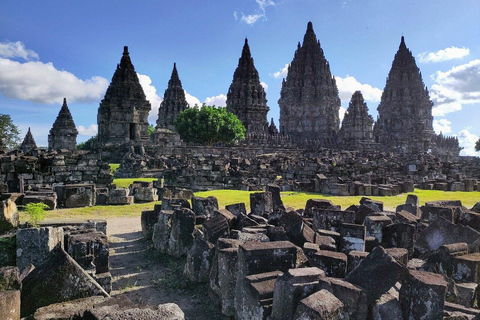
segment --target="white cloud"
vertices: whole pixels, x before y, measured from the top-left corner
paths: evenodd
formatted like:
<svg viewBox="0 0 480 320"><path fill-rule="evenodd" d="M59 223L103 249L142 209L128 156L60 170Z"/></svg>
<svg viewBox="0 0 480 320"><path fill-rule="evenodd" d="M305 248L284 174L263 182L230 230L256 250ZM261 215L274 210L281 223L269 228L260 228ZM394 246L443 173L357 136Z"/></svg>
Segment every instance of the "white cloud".
<svg viewBox="0 0 480 320"><path fill-rule="evenodd" d="M21 41L13 42L8 41L0 43L0 57L7 58L21 58L28 61L32 59L34 60L39 59L38 54L32 50L26 49L25 45Z"/></svg>
<svg viewBox="0 0 480 320"><path fill-rule="evenodd" d="M89 136L93 136L97 134L98 132L98 127L96 124L92 124L87 128L85 128L85 127L81 125L77 127L77 128L79 135Z"/></svg>
<svg viewBox="0 0 480 320"><path fill-rule="evenodd" d="M243 13L241 14L240 21L245 23L249 25L253 25L254 24L261 18L262 18L267 21L266 14L266 7L271 6L275 6L275 2L272 0L255 0L255 1L258 5L258 10L253 14L246 15ZM233 14L235 20L238 20L238 14L235 10Z"/></svg>
<svg viewBox="0 0 480 320"><path fill-rule="evenodd" d="M226 106L226 102L227 96L223 94L218 94L220 95L209 97L207 97L204 101L205 104L211 106L215 105L217 107L224 107Z"/></svg>
<svg viewBox="0 0 480 320"><path fill-rule="evenodd" d="M452 131L451 126L452 122L446 119L441 119L437 120L434 120L433 123L433 128L434 130L437 134L442 133L444 134L453 132Z"/></svg>
<svg viewBox="0 0 480 320"><path fill-rule="evenodd" d="M350 101L352 96L355 91L360 90L365 100L374 102L378 102L381 100L382 90L379 89L368 84L363 84L357 81L354 77L348 75L344 78L340 77L335 77L337 86L338 87L340 99L343 101Z"/></svg>
<svg viewBox="0 0 480 320"><path fill-rule="evenodd" d="M287 63L283 68L276 72L272 74L269 75L273 76L276 79L282 79L287 77L288 73L288 68L290 65L290 63Z"/></svg>
<svg viewBox="0 0 480 320"><path fill-rule="evenodd" d="M462 65L456 66L445 72L438 71L430 77L436 82L431 88L430 93L435 105L433 112L434 116L442 116L453 112L462 110L462 105L480 103L480 59L476 59Z"/></svg>
<svg viewBox="0 0 480 320"><path fill-rule="evenodd" d="M343 121L345 114L345 113L347 110L346 108L342 107L340 107L339 111L340 123L340 125Z"/></svg>
<svg viewBox="0 0 480 320"><path fill-rule="evenodd" d="M146 96L146 98L151 104L152 109L149 113L148 119L149 123L156 123L158 116L158 110L160 105L162 101L162 97L156 94L157 90L156 87L152 85L152 81L150 77L146 75L139 74L137 73L138 78L141 85Z"/></svg>
<svg viewBox="0 0 480 320"><path fill-rule="evenodd" d="M459 141L459 145L464 148L460 153L461 156L479 156L480 152L476 152L475 149L475 145L476 141L480 138L476 135L471 133L466 129L464 129L457 134L457 137Z"/></svg>
<svg viewBox="0 0 480 320"><path fill-rule="evenodd" d="M195 107L193 106L198 105L200 108L202 105L202 104L199 99L194 96L191 95L184 90L185 94L186 100L190 107Z"/></svg>
<svg viewBox="0 0 480 320"><path fill-rule="evenodd" d="M52 63L45 63L38 61L32 61L21 63L8 59L0 58L0 93L9 98L18 99L47 104L61 103L65 96L69 102L90 102L100 100L103 96L109 83L107 79L98 76L85 80L80 79L70 72L56 69Z"/></svg>
<svg viewBox="0 0 480 320"><path fill-rule="evenodd" d="M417 55L418 61L422 63L439 62L445 61L462 58L470 54L470 49L464 47L460 48L452 46L451 47L434 52L424 52Z"/></svg>
<svg viewBox="0 0 480 320"><path fill-rule="evenodd" d="M269 87L268 84L267 84L264 82L260 82L260 83L263 88L265 92L267 92Z"/></svg>

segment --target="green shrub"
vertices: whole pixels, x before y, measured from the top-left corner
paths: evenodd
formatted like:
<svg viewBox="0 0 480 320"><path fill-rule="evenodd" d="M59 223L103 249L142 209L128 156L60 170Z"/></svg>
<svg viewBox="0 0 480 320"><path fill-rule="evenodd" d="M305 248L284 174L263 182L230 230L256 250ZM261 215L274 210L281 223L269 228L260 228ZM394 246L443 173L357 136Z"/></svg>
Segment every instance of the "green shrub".
<svg viewBox="0 0 480 320"><path fill-rule="evenodd" d="M29 221L28 222L35 227L39 227L38 226L39 221L41 221L45 219L46 214L45 209L49 208L49 206L41 202L39 203L30 203L25 206L25 211L29 217Z"/></svg>

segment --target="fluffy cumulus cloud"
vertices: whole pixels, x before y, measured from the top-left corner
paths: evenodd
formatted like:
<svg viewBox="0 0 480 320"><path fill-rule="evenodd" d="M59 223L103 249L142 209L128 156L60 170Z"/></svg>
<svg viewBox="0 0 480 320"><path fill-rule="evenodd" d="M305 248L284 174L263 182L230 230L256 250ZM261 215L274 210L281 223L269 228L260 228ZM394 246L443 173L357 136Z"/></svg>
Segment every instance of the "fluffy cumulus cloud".
<svg viewBox="0 0 480 320"><path fill-rule="evenodd" d="M92 124L88 127L87 128L81 125L77 127L78 132L80 135L89 136L93 136L97 134L98 132L98 127L96 124Z"/></svg>
<svg viewBox="0 0 480 320"><path fill-rule="evenodd" d="M152 108L149 114L148 119L150 123L155 123L158 117L158 111L160 104L162 101L162 97L158 96L156 87L152 85L152 81L150 77L146 75L139 74L137 73L139 80L147 99L150 103Z"/></svg>
<svg viewBox="0 0 480 320"><path fill-rule="evenodd" d="M196 104L198 107L202 106L202 104L198 98L194 96L189 94L188 92L184 90L186 99L190 107L195 107Z"/></svg>
<svg viewBox="0 0 480 320"><path fill-rule="evenodd" d="M250 14L246 15L242 12L240 18L235 10L233 14L235 20L240 20L240 21L249 25L253 25L260 19L266 20L266 8L270 6L275 6L275 2L272 0L255 0L258 6L258 8L255 13Z"/></svg>
<svg viewBox="0 0 480 320"><path fill-rule="evenodd" d="M439 71L430 77L436 82L430 89L431 97L435 105L433 111L433 116L445 116L446 114L461 110L463 105L480 103L480 59L476 59L462 65L456 66L445 72Z"/></svg>
<svg viewBox="0 0 480 320"><path fill-rule="evenodd" d="M31 61L23 63L4 58L0 58L0 93L9 98L25 100L43 104L61 103L64 97L68 98L69 102L90 102L97 101L102 98L109 83L108 80L102 77L95 77L85 80L80 79L70 72L56 69L52 63L45 63L38 61Z"/></svg>
<svg viewBox="0 0 480 320"><path fill-rule="evenodd" d="M437 134L441 133L445 134L453 132L452 131L451 126L452 122L446 119L441 119L437 120L434 120L433 123L433 128Z"/></svg>
<svg viewBox="0 0 480 320"><path fill-rule="evenodd" d="M225 107L226 106L226 102L227 96L223 94L218 94L220 95L209 97L207 97L204 101L205 104L211 106L221 107Z"/></svg>
<svg viewBox="0 0 480 320"><path fill-rule="evenodd" d="M0 57L6 58L8 59L21 58L25 60L34 60L39 59L38 54L32 50L27 49L24 44L20 41L14 42L7 41L5 42L0 42Z"/></svg>
<svg viewBox="0 0 480 320"><path fill-rule="evenodd" d="M381 98L382 92L379 88L373 87L368 84L362 84L353 77L348 75L344 78L340 77L336 77L336 82L339 92L340 99L343 101L350 101L352 96L355 91L360 90L365 100L375 102L379 102Z"/></svg>
<svg viewBox="0 0 480 320"><path fill-rule="evenodd" d="M470 49L464 47L460 48L452 46L451 47L434 52L424 52L417 55L418 61L422 63L432 63L445 61L462 58L470 54Z"/></svg>
<svg viewBox="0 0 480 320"><path fill-rule="evenodd" d="M346 109L347 108L341 107L340 107L339 111L340 125L343 121L345 115Z"/></svg>
<svg viewBox="0 0 480 320"><path fill-rule="evenodd" d="M269 75L273 76L276 79L282 79L287 77L288 72L288 68L290 64L291 63L287 63L283 68L276 72L272 74Z"/></svg>
<svg viewBox="0 0 480 320"><path fill-rule="evenodd" d="M464 129L457 134L457 137L459 141L459 145L464 148L463 149L460 153L460 155L465 156L480 156L480 152L476 152L475 149L475 144L477 140L478 142L479 136L476 135L470 132L466 129Z"/></svg>
<svg viewBox="0 0 480 320"><path fill-rule="evenodd" d="M263 88L265 92L267 92L269 87L267 83L266 85L266 83L262 81L261 83L260 81L260 83Z"/></svg>

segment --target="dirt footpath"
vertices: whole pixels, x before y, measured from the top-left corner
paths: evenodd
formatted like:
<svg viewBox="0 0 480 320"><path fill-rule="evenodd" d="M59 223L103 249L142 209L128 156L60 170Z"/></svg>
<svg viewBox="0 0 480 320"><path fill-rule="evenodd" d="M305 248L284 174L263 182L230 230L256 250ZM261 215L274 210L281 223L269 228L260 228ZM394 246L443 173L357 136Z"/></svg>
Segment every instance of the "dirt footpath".
<svg viewBox="0 0 480 320"><path fill-rule="evenodd" d="M166 255L161 255L149 247L150 243L144 240L141 231L140 217L127 217L123 218L107 218L107 233L110 243L110 266L112 277L112 295L125 295L133 302L155 306L159 304L171 302L178 304L185 314L185 319L228 319L221 316L220 308L214 305L208 296L208 288L206 284L198 284L190 282L182 274L185 259L175 259Z"/></svg>

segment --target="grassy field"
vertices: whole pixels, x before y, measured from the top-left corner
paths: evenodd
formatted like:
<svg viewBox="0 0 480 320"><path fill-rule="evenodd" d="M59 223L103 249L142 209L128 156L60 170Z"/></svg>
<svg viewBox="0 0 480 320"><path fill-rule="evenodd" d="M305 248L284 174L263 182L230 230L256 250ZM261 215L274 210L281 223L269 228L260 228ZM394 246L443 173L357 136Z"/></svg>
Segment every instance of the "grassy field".
<svg viewBox="0 0 480 320"><path fill-rule="evenodd" d="M148 203L144 204L139 204L120 206L99 206L69 209L60 209L47 212L47 218L99 218L133 216L140 216L142 210L152 210L156 203ZM339 205L344 209L353 204L358 204L362 196L355 196L339 197L312 193L296 192L282 192L281 196L285 206L299 209L304 208L307 200L312 198L319 199L326 199L331 200L334 204ZM423 190L416 189L414 193L419 196L421 205L428 201L443 200L461 200L463 205L470 208L477 202L480 201L480 192L451 192ZM229 190L214 190L216 191L198 192L194 195L202 197L213 196L217 197L220 207L230 204L242 202L249 206L249 196L251 192L247 191ZM383 202L385 210L394 211L397 205L404 203L407 195L403 194L398 196L388 197L369 197ZM117 183L123 186L127 186L135 180L150 181L154 179L116 179ZM25 214L21 214L22 221L27 221Z"/></svg>
<svg viewBox="0 0 480 320"><path fill-rule="evenodd" d="M117 187L122 188L127 188L135 181L144 181L151 182L157 180L159 180L155 178L123 178L119 179L114 179L113 182Z"/></svg>

